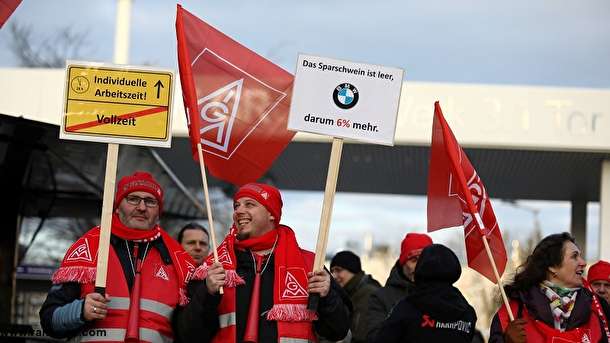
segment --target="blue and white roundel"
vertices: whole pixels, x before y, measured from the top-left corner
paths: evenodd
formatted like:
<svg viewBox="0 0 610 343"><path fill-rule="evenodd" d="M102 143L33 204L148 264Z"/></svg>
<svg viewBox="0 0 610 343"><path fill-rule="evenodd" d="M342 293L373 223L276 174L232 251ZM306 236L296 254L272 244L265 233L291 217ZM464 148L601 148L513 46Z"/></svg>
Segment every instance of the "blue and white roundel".
<svg viewBox="0 0 610 343"><path fill-rule="evenodd" d="M344 83L339 85L334 89L333 96L334 103L339 107L343 109L349 109L355 106L359 98L359 94L357 88L351 84L347 83Z"/></svg>
<svg viewBox="0 0 610 343"><path fill-rule="evenodd" d="M348 105L352 103L354 99L354 94L350 89L344 88L338 92L338 101L344 105Z"/></svg>

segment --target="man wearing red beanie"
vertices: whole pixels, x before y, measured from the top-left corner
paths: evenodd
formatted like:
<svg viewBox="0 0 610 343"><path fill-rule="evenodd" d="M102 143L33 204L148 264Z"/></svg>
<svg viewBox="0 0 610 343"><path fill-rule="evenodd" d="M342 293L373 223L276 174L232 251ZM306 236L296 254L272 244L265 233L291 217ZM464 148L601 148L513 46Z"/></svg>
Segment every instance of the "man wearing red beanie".
<svg viewBox="0 0 610 343"><path fill-rule="evenodd" d="M148 173L138 171L119 180L115 196L108 261L108 268L105 295L95 292L95 285L100 227L94 227L77 240L67 251L59 268L53 275L53 285L40 311L41 325L46 333L57 338L74 337L78 340L113 342L162 342L174 340L171 325L171 315L177 304L187 304L186 286L195 268L193 259L157 224L163 208L163 190L157 181ZM91 336L92 332L99 336Z"/></svg>
<svg viewBox="0 0 610 343"><path fill-rule="evenodd" d="M367 331L367 342L375 341L382 324L398 301L407 296L414 288L413 278L415 269L419 256L424 248L433 244L432 240L427 234L411 233L407 233L401 244L401 249L399 258L392 269L384 287L377 290L370 295L368 310L366 314L364 322L368 324Z"/></svg>
<svg viewBox="0 0 610 343"><path fill-rule="evenodd" d="M280 224L283 204L279 190L266 184L250 183L241 187L234 196L233 226L218 248L218 263L212 255L195 271L193 278L206 280L203 284L189 290L192 301L177 312L175 327L178 336L185 342L221 342L225 343L248 342L316 342L318 335L333 341L343 339L347 334L349 327L349 299L343 299L341 289L331 278L327 271L312 272L314 254L299 247L294 233L290 227ZM306 309L309 293L317 293L320 297L317 311ZM221 286L224 294L218 294Z"/></svg>
<svg viewBox="0 0 610 343"><path fill-rule="evenodd" d="M588 281L591 285L596 294L602 298L610 304L610 263L605 261L601 260L591 266L588 271L587 276Z"/></svg>

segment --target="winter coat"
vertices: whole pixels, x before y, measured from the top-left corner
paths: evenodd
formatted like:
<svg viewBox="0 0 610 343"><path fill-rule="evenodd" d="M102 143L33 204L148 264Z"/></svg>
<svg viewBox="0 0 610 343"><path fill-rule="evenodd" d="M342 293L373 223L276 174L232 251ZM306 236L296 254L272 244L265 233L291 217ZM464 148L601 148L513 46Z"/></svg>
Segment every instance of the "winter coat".
<svg viewBox="0 0 610 343"><path fill-rule="evenodd" d="M408 295L410 291L414 288L414 284L406 278L398 261L396 261L384 286L373 292L369 298L368 305L368 309L364 315L364 322L366 326L367 334L367 341L372 342L381 326L382 322L388 317L392 308L402 299Z"/></svg>
<svg viewBox="0 0 610 343"><path fill-rule="evenodd" d="M396 343L400 342L411 343L449 342L456 343L471 343L474 336L476 321L476 315L474 309L466 300L458 289L451 285L459 279L461 268L459 261L453 252L445 246L438 244L433 244L423 249L415 270L415 287L410 294L398 303L392 310L390 315L383 323L374 341L378 343Z"/></svg>
<svg viewBox="0 0 610 343"><path fill-rule="evenodd" d="M363 319L366 312L370 295L376 290L381 287L380 283L374 279L371 275L366 275L361 271L353 276L344 287L344 289L350 297L354 310L350 329L352 334L352 338L351 342L356 343L366 342L366 334L367 326Z"/></svg>
<svg viewBox="0 0 610 343"><path fill-rule="evenodd" d="M548 299L542 292L539 287L534 286L527 291L520 292L510 297L526 308L528 315L552 328L554 327L554 323ZM566 329L571 330L586 324L592 314L591 309L592 295L588 290L583 288L579 292L576 298L573 310L568 320ZM504 336L498 313L496 314L491 322L489 343L504 343ZM610 318L610 306L602 299L599 300L603 311L607 319ZM517 318L523 317L523 308L517 312ZM603 337L599 342L606 342L605 333L601 332Z"/></svg>
<svg viewBox="0 0 610 343"><path fill-rule="evenodd" d="M221 295L209 295L205 282L201 282L195 286L189 288L190 303L185 307L178 306L174 314L174 328L177 335L183 342L207 342L211 341L220 328L217 308L220 303ZM312 323L316 334L335 340L342 339L348 333L351 307L349 299L341 288L331 277L331 287L327 296L319 299L318 311L319 319ZM244 334L255 272L250 251L236 250L237 272L244 280L245 284L236 288L236 334L239 343ZM260 310L264 312L273 306L274 268L268 268L261 276ZM278 342L277 322L261 318L259 322L259 343ZM274 255L270 255L268 264L274 266Z"/></svg>

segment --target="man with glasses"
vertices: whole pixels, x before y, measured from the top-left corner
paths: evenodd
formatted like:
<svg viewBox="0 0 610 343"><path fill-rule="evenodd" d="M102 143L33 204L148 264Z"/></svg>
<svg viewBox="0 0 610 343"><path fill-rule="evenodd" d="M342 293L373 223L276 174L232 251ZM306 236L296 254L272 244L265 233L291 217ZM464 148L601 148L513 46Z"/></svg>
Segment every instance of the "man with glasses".
<svg viewBox="0 0 610 343"><path fill-rule="evenodd" d="M392 269L384 287L373 292L369 298L369 303L368 310L364 317L364 321L367 325L367 342L375 341L382 324L398 301L407 296L414 288L414 274L418 259L423 249L433 243L431 238L427 234L412 233L408 233L403 240L401 244L401 249L399 258Z"/></svg>
<svg viewBox="0 0 610 343"><path fill-rule="evenodd" d="M114 204L108 262L106 294L96 293L94 289L100 228L96 227L90 230L68 249L60 266L53 276L53 285L40 311L41 325L47 334L55 338L75 337L84 341L125 342L163 342L172 340L171 317L174 308L179 304L185 305L188 301L185 290L186 284L195 268L193 259L158 224L163 208L163 189L149 173L139 171L121 179L118 184Z"/></svg>

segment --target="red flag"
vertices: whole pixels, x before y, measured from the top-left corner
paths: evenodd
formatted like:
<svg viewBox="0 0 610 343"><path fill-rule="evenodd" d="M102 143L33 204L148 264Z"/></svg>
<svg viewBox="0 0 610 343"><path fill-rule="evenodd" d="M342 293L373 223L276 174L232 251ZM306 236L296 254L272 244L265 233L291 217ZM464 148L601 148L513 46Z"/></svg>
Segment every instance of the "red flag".
<svg viewBox="0 0 610 343"><path fill-rule="evenodd" d="M0 0L0 29L19 5L21 2L21 0Z"/></svg>
<svg viewBox="0 0 610 343"><path fill-rule="evenodd" d="M481 237L486 236L500 277L503 274L507 260L506 252L501 234L489 197L481 180L462 149L456 140L450 128L444 118L438 100L435 107L430 158L428 185L428 201L427 212L429 232L448 227L463 226L468 261L468 265L493 282L498 283L495 276Z"/></svg>
<svg viewBox="0 0 610 343"><path fill-rule="evenodd" d="M214 176L237 185L255 181L263 175L291 140L295 133L286 129L294 76L245 47L196 17L178 5L176 24L178 47L178 59L183 95L194 158L198 160L197 143L202 143L205 163Z"/></svg>

